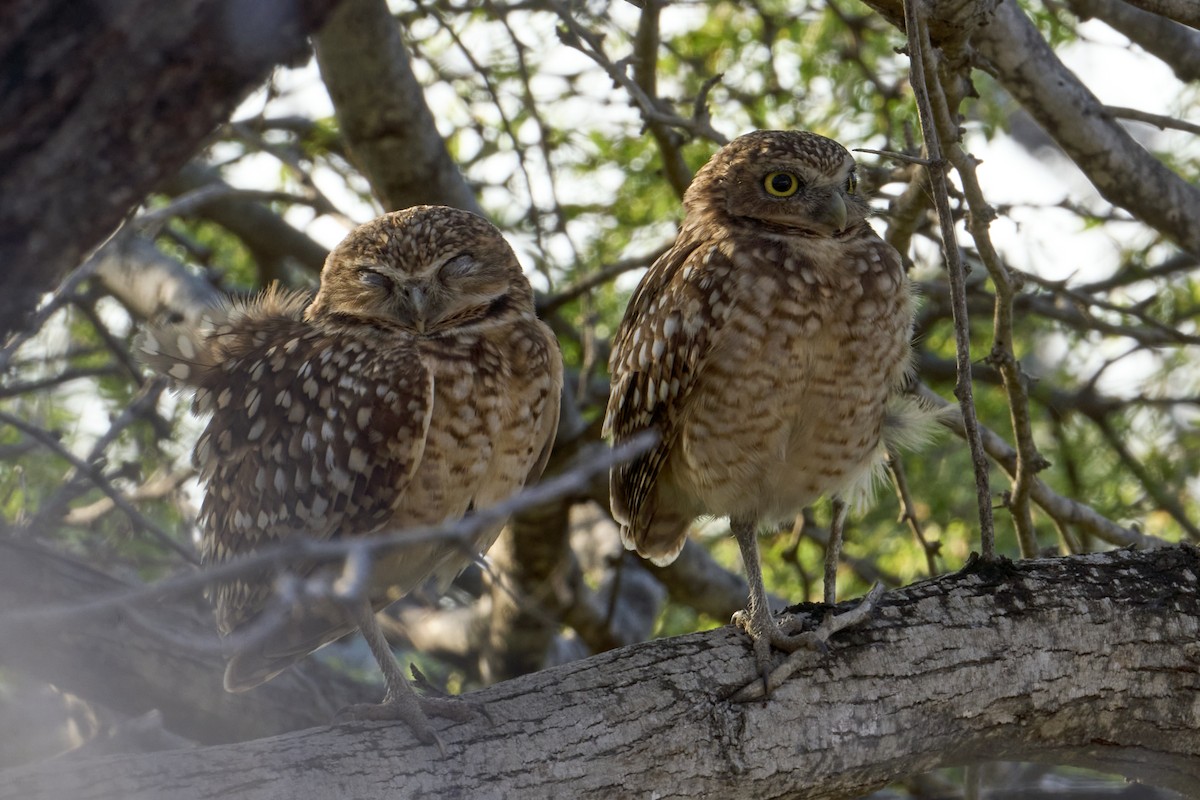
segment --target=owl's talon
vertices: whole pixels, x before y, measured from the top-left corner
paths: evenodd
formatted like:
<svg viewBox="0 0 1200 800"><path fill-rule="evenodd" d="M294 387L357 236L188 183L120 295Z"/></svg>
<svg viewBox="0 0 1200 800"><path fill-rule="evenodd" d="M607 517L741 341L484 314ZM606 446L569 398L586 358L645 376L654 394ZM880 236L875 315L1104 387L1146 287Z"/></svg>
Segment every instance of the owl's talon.
<svg viewBox="0 0 1200 800"><path fill-rule="evenodd" d="M729 698L732 703L745 702L768 697L772 689L779 686L806 663L806 659L798 653L802 649L816 650L822 657L830 651L828 640L840 631L860 625L870 618L880 597L884 592L883 586L877 583L856 606L840 614L828 614L816 630L800 634L787 635L780 630L778 639L772 639L771 646L790 653L783 663L771 671L769 678L761 683L757 679L744 686ZM757 654L758 642L756 638L755 645Z"/></svg>

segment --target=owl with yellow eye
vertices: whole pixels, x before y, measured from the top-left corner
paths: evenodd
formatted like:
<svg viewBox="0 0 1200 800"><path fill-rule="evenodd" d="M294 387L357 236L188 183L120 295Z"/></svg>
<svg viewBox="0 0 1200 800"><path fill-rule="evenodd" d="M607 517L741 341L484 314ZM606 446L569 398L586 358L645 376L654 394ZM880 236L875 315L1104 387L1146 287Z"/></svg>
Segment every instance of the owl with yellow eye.
<svg viewBox="0 0 1200 800"><path fill-rule="evenodd" d="M616 444L648 429L658 434L656 447L611 471L611 506L625 545L657 564L671 563L683 548L689 524L700 515L729 516L751 584L748 609L735 619L752 638L759 673L768 672L772 648L791 651L811 640L782 630L769 610L758 556L757 531L791 522L803 507L822 497L864 499L891 446L908 444L911 421L923 415L900 393L909 369L914 301L899 254L868 225L868 204L859 193L854 159L839 143L809 132L757 131L729 142L700 169L684 196L685 218L673 247L654 264L635 291L614 341L610 364L612 388L604 425Z"/></svg>

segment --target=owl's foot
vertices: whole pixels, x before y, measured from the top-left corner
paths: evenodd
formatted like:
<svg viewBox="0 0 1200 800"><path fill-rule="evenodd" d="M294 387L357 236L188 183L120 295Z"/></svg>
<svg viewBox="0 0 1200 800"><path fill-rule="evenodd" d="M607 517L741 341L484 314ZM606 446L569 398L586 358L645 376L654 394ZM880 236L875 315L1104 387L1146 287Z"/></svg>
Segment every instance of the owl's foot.
<svg viewBox="0 0 1200 800"><path fill-rule="evenodd" d="M732 623L743 630L751 639L759 678L751 684L759 687L762 696L768 696L773 687L769 682L773 669L772 650L778 650L790 654L802 649L817 650L823 649L825 643L819 639L816 631L802 632L786 632L769 613L753 614L746 610L736 612L732 619Z"/></svg>
<svg viewBox="0 0 1200 800"><path fill-rule="evenodd" d="M752 637L760 677L743 687L730 698L731 702L744 702L769 697L770 693L805 664L805 659L799 651L805 649L826 652L828 640L836 633L861 624L869 618L885 589L877 582L859 604L847 611L837 615L829 614L815 630L799 633L780 627L773 617L764 614L766 621L765 630L755 630L755 623L763 624L744 611L735 615L733 621ZM781 665L772 669L771 648L791 654Z"/></svg>
<svg viewBox="0 0 1200 800"><path fill-rule="evenodd" d="M470 719L481 711L482 707L467 701L446 696L432 697L418 695L404 676L392 653L369 601L363 599L346 605L345 610L350 619L359 627L381 670L386 688L384 700L379 704L355 704L342 709L335 717L334 723L353 721L396 720L404 722L421 742L436 744L442 756L447 754L445 745L429 724L429 715L463 721ZM414 668L414 676L421 685L431 688L424 676Z"/></svg>
<svg viewBox="0 0 1200 800"><path fill-rule="evenodd" d="M406 687L406 691L395 693L389 692L381 703L354 704L341 709L334 718L334 724L364 721L401 721L407 725L419 741L428 744L435 744L444 757L447 751L444 743L431 726L429 716L435 716L458 722L468 721L481 713L481 708L468 701L447 697L433 698L419 696Z"/></svg>

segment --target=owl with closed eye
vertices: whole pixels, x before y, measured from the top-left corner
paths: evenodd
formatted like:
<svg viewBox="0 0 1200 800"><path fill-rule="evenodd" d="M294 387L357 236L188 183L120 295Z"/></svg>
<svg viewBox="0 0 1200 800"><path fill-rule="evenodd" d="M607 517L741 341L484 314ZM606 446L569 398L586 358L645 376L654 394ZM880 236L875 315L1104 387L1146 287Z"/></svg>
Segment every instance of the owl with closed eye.
<svg viewBox="0 0 1200 800"><path fill-rule="evenodd" d="M217 566L289 541L361 540L439 526L500 503L540 476L555 438L563 374L556 338L535 315L532 289L511 249L494 226L474 214L446 207L420 206L380 217L355 229L328 255L316 297L274 290L215 311L201 330L159 325L144 332L138 344L144 362L195 392L195 411L209 419L193 458L206 491L200 515L202 562ZM275 591L281 572L310 578L328 568L331 583L342 573L342 563L276 565L216 582L210 589L220 631L232 643L224 679L228 691L244 691L268 680L305 655L357 628L363 632L384 673L387 692L383 705L359 708L354 716L405 719L423 741L434 740L425 711L448 711L433 698L416 698L392 656L373 613L433 577L444 584L493 543L503 523L499 519L478 529L470 539L427 537L373 552L358 596L291 605Z"/></svg>

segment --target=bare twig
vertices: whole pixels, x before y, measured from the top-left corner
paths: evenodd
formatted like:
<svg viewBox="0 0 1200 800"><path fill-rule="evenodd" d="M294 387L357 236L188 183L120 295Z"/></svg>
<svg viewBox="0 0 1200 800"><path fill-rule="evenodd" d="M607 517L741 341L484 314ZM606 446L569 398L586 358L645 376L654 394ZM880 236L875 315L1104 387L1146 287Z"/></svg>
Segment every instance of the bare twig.
<svg viewBox="0 0 1200 800"><path fill-rule="evenodd" d="M619 446L582 460L578 465L490 507L478 509L466 517L443 525L418 527L366 537L319 540L297 536L286 541L225 562L174 576L150 585L90 599L86 602L0 612L0 631L4 624L29 624L62 616L93 613L128 604L155 600L164 596L194 591L212 582L227 580L269 567L300 561L334 560L345 557L357 547L373 553L383 549L410 546L435 541L467 541L480 530L527 509L587 490L593 477L649 448L658 437L649 430ZM13 422L35 438L48 436L44 431L0 412L0 422ZM114 491L119 508L128 505L122 496ZM67 453L68 457L85 469L90 467Z"/></svg>
<svg viewBox="0 0 1200 800"><path fill-rule="evenodd" d="M933 166L933 162L930 159L918 157L894 151L873 149L869 148L852 148L852 152L860 152L873 154L882 156L889 159L927 167Z"/></svg>
<svg viewBox="0 0 1200 800"><path fill-rule="evenodd" d="M943 248L950 280L958 367L955 394L959 401L973 463L980 527L982 555L988 559L995 559L995 543L987 460L980 437L973 399L971 371L970 338L966 299L965 274L955 232L953 216L949 204L946 175L942 162L941 146L932 112L925 72L923 54L929 44L919 0L905 0L904 5L912 84L918 107L923 136L931 165L928 170L942 233Z"/></svg>
<svg viewBox="0 0 1200 800"><path fill-rule="evenodd" d="M1117 546L1151 548L1166 546L1170 543L1155 536L1144 534L1134 528L1122 526L1108 519L1087 505L1059 495L1040 480L1035 478L1030 486L1030 494L1035 503L1059 524L1064 526L1073 524L1102 540ZM1003 438L984 426L978 426L982 444L988 455L1011 476L1015 474L1017 453ZM949 403L926 385L920 384L916 393L937 407L947 407ZM961 419L942 416L939 420L963 439L967 435Z"/></svg>
<svg viewBox="0 0 1200 800"><path fill-rule="evenodd" d="M937 574L936 558L940 552L941 542L932 542L926 539L923 526L916 514L915 506L910 493L902 460L890 449L886 463L901 509L899 521L907 523L917 539L925 556L930 577Z"/></svg>
<svg viewBox="0 0 1200 800"><path fill-rule="evenodd" d="M1200 125L1183 120L1126 107L1106 105L1102 109L1112 117L1139 121L1155 126L1161 130L1174 129L1200 135Z"/></svg>
<svg viewBox="0 0 1200 800"><path fill-rule="evenodd" d="M64 447L55 436L39 427L17 417L0 411L0 422L19 429L31 438L36 440L72 465L76 471L90 480L98 489L111 498L115 505L125 513L134 525L149 532L161 543L181 556L190 563L195 562L195 554L145 516L123 496L95 466L77 457Z"/></svg>
<svg viewBox="0 0 1200 800"><path fill-rule="evenodd" d="M1013 519L1022 556L1029 558L1037 555L1036 535L1029 503L1030 486L1034 475L1049 464L1038 451L1033 438L1025 376L1014 353L1013 303L1022 286L1022 275L1008 269L995 250L989 235L989 226L996 213L986 202L975 171L975 160L961 149L957 127L952 118L953 110L939 81L931 81L928 86L933 117L950 162L959 173L968 205L967 226L975 242L976 249L995 285L995 299L993 315L993 344L986 361L996 367L1001 376L1007 397L1018 456L1016 470L1006 502ZM935 53L924 40L922 53L929 73L938 74Z"/></svg>
<svg viewBox="0 0 1200 800"><path fill-rule="evenodd" d="M575 283L552 295L540 298L537 306L539 314L543 316L552 312L569 302L597 287L604 284L629 271L650 266L669 248L665 245L652 252L644 255L620 260L603 266Z"/></svg>
<svg viewBox="0 0 1200 800"><path fill-rule="evenodd" d="M666 110L643 90L636 80L628 74L626 59L615 63L605 53L600 36L576 21L566 4L555 0L547 0L546 5L557 13L564 25L562 36L564 43L579 50L596 62L617 85L625 89L648 125L658 123L680 129L722 145L728 142L728 138L713 128L706 118L686 118Z"/></svg>
<svg viewBox="0 0 1200 800"><path fill-rule="evenodd" d="M192 468L188 467L167 473L156 473L135 489L124 496L132 503L145 500L158 499L167 496L196 473ZM90 525L116 508L116 503L111 497L105 497L87 505L70 509L63 519L63 523L68 525L83 526Z"/></svg>

